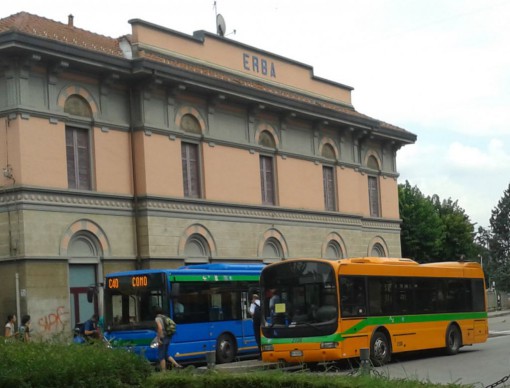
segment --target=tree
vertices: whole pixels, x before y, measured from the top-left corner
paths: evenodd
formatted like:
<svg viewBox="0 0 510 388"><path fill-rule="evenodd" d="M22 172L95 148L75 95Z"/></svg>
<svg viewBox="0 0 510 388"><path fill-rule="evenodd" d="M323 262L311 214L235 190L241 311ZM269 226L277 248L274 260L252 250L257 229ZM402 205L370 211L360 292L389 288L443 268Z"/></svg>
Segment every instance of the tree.
<svg viewBox="0 0 510 388"><path fill-rule="evenodd" d="M453 201L450 197L446 200L441 201L437 195L432 195L431 200L444 226L444 239L442 243L441 257L447 260L458 260L463 258L471 260L476 259L478 252L474 240L475 235L474 228L474 224L470 222L469 216L465 212L465 210L458 205L458 201Z"/></svg>
<svg viewBox="0 0 510 388"><path fill-rule="evenodd" d="M488 248L490 253L491 267L495 270L491 272L492 278L496 283L497 288L505 290L510 290L510 184L504 193L498 204L492 211L490 222L490 232Z"/></svg>
<svg viewBox="0 0 510 388"><path fill-rule="evenodd" d="M407 180L405 183L398 186L399 196L399 205L400 217L402 218L401 237L402 255L420 262L425 262L436 261L441 252L444 238L444 227L437 211L430 200L426 198L417 187L412 187Z"/></svg>
<svg viewBox="0 0 510 388"><path fill-rule="evenodd" d="M417 187L412 187L407 180L404 185L399 185L399 209L402 220L401 233L401 243L403 256L412 258L419 262L442 261L448 261L464 259L469 260L478 260L478 256L481 252L474 240L475 236L474 227L464 209L459 206L457 201L450 199L442 200L436 195L425 197Z"/></svg>

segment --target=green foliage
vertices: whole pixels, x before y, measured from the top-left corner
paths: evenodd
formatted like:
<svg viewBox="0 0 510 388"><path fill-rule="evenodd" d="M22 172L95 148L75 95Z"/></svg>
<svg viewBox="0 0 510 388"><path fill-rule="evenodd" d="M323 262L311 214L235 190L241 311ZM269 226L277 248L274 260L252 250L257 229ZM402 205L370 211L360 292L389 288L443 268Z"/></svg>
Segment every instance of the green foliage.
<svg viewBox="0 0 510 388"><path fill-rule="evenodd" d="M408 388L461 387L453 384L447 385L434 384L413 380L407 380L399 379L391 380L385 377L363 376L354 377L339 373L287 373L280 371L272 371L241 373L213 372L200 374L180 373L170 373L155 375L149 379L150 385L157 388L183 387L196 388L238 388L242 387L259 388L372 388Z"/></svg>
<svg viewBox="0 0 510 388"><path fill-rule="evenodd" d="M463 209L458 205L458 201L454 201L450 198L442 201L436 194L431 197L425 197L417 187L412 187L407 180L403 185L399 185L399 209L402 220L401 235L402 255L413 259L419 262L442 261L459 260L459 259L476 260L479 252L474 241L474 227Z"/></svg>
<svg viewBox="0 0 510 388"><path fill-rule="evenodd" d="M106 387L145 386L145 382L152 370L151 366L143 359L131 353L125 351L110 349L99 343L90 345L86 345L47 343L23 343L19 342L7 343L0 341L0 387Z"/></svg>
<svg viewBox="0 0 510 388"><path fill-rule="evenodd" d="M451 260L457 260L462 258L473 259L477 257L477 252L474 241L474 227L465 211L458 205L458 201L453 201L450 197L446 200L441 201L437 195L433 195L431 199L434 206L442 222L444 229L444 238L440 255L444 258L448 258Z"/></svg>
<svg viewBox="0 0 510 388"><path fill-rule="evenodd" d="M407 180L404 185L400 184L398 187L399 195L399 209L402 220L401 235L402 255L420 262L425 262L436 261L440 254L444 238L444 227L438 213L430 200L426 198L417 187L412 187Z"/></svg>
<svg viewBox="0 0 510 388"><path fill-rule="evenodd" d="M24 343L18 342L6 343L2 340L0 344L0 387L19 387L23 388L42 387L61 388L66 387L130 387L159 388L171 387L232 388L295 388L409 388L462 387L456 384L442 385L412 380L397 379L393 380L381 375L372 374L352 376L337 372L321 373L310 373L305 370L291 373L279 370L251 371L247 373L235 373L230 371L208 370L198 373L196 369L189 367L185 369L161 373L155 372L152 366L144 359L126 351L109 349L99 343L91 345L71 345L60 343Z"/></svg>
<svg viewBox="0 0 510 388"><path fill-rule="evenodd" d="M498 289L510 291L510 184L495 208L492 210L492 214L490 220L490 229L487 248L489 253L486 261L489 267L491 279L495 281Z"/></svg>

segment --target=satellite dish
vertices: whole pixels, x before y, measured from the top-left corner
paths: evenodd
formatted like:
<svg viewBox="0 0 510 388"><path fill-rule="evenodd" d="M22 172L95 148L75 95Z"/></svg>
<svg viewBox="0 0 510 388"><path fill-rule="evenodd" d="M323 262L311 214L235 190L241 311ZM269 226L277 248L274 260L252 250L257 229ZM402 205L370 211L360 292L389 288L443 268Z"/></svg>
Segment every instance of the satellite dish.
<svg viewBox="0 0 510 388"><path fill-rule="evenodd" d="M223 37L225 34L226 30L226 26L225 21L222 15L221 14L217 14L216 18L217 30L217 34Z"/></svg>

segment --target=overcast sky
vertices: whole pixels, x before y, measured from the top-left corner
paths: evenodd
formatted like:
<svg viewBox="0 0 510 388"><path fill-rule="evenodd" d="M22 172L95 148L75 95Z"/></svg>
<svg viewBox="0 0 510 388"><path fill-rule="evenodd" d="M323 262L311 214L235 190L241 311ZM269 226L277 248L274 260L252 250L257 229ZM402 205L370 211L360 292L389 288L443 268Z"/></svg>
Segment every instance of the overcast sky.
<svg viewBox="0 0 510 388"><path fill-rule="evenodd" d="M188 34L198 30L216 31L216 12L225 18L228 38L313 66L315 75L354 87L353 102L355 109L369 116L401 127L419 136L416 144L402 148L398 154L399 183L409 182L427 195L437 194L440 198L457 200L473 222L487 228L491 214L510 182L510 0L255 0L217 0L215 12L214 0L120 1L61 1L19 0L3 2L0 12L1 18L23 11L66 23L68 14L73 14L75 27L113 37L131 33L130 19L140 19Z"/></svg>

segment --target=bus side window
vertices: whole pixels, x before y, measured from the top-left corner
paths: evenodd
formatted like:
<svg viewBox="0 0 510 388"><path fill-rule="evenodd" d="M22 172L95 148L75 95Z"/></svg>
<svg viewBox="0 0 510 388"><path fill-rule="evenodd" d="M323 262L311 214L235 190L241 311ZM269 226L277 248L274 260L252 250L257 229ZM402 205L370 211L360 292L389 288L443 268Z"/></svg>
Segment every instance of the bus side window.
<svg viewBox="0 0 510 388"><path fill-rule="evenodd" d="M369 315L373 315L375 316L382 315L382 298L381 283L379 279L370 277L368 279L368 291L369 309L370 307Z"/></svg>
<svg viewBox="0 0 510 388"><path fill-rule="evenodd" d="M340 280L341 306L341 313L343 317L360 316L366 316L366 296L365 277L341 277Z"/></svg>

